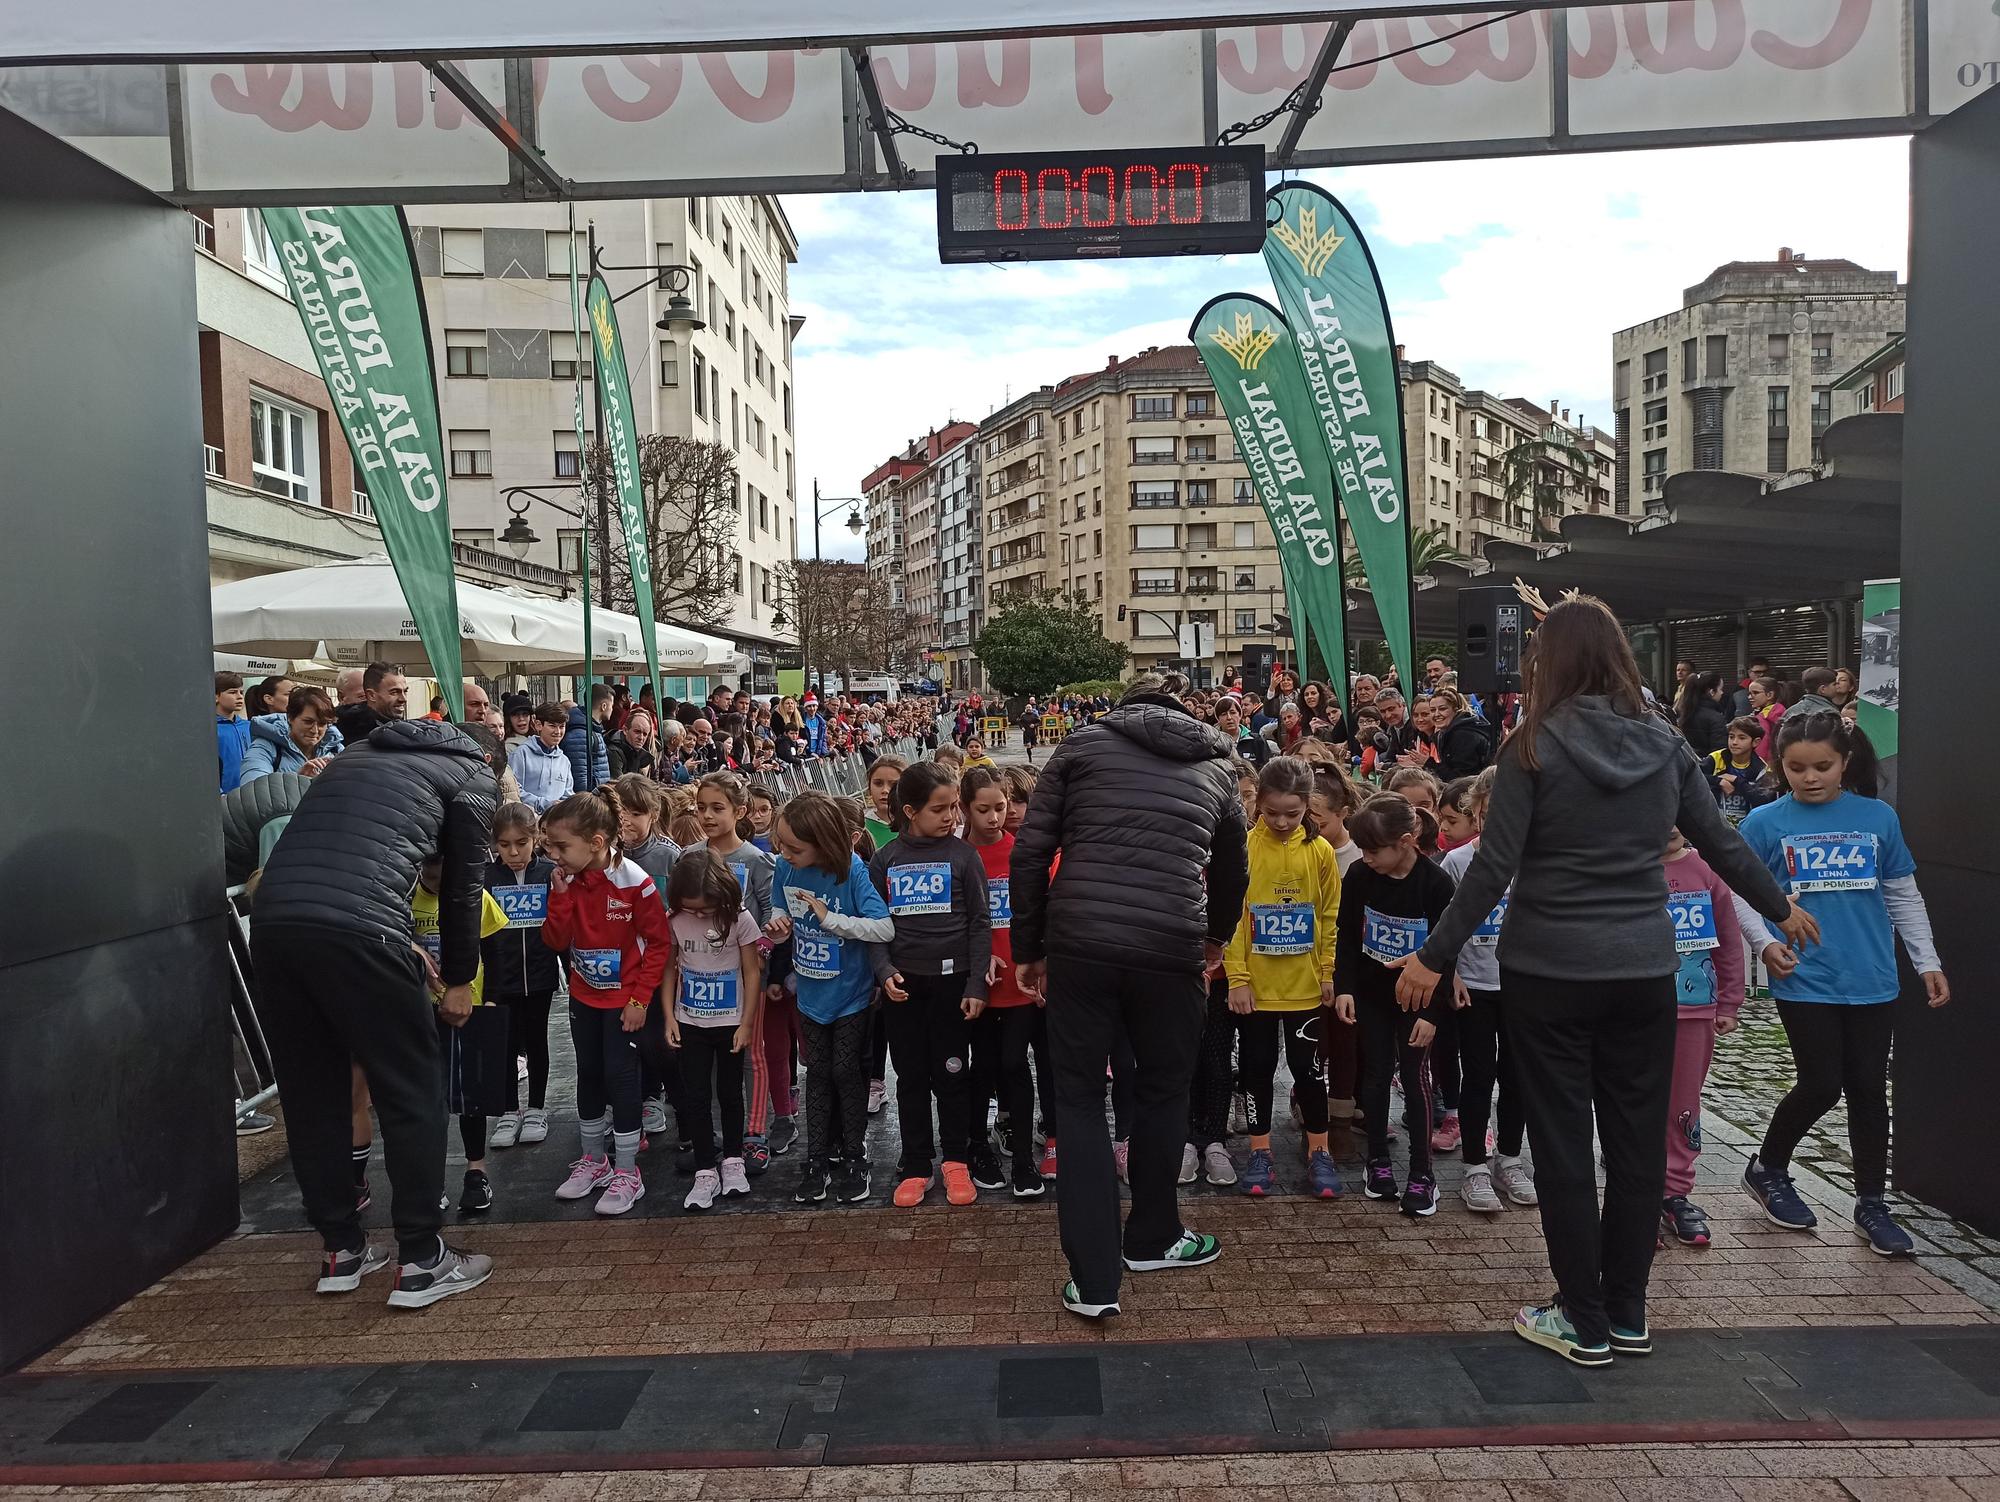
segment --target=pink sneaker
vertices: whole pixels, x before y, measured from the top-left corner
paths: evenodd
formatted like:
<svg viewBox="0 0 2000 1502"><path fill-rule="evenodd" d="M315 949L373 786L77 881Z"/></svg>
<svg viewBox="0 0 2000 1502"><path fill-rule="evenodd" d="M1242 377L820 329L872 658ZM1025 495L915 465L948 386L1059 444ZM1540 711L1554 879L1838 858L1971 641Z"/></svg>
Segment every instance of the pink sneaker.
<svg viewBox="0 0 2000 1502"><path fill-rule="evenodd" d="M1448 1112L1430 1137L1433 1152L1446 1153L1455 1151L1461 1146L1462 1132L1459 1116L1456 1112Z"/></svg>
<svg viewBox="0 0 2000 1502"><path fill-rule="evenodd" d="M645 1191L639 1172L635 1169L613 1171L595 1206L598 1215L621 1215L627 1212L644 1196Z"/></svg>
<svg viewBox="0 0 2000 1502"><path fill-rule="evenodd" d="M566 1200L577 1200L586 1197L594 1190L606 1184L613 1177L613 1168L608 1158L597 1158L586 1154L571 1164L569 1176L556 1190L557 1197Z"/></svg>

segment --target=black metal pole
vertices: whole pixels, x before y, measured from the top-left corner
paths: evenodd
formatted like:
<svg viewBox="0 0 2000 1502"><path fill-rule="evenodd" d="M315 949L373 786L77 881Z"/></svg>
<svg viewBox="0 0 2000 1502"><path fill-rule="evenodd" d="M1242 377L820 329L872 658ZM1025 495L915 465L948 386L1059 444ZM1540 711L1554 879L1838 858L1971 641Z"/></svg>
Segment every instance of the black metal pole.
<svg viewBox="0 0 2000 1502"><path fill-rule="evenodd" d="M821 561L821 529L819 484L816 478L813 483L814 536L815 545L814 560L816 566L812 577L812 588L822 587L818 567ZM809 632L806 613L802 605L800 613L800 630L803 692L811 692Z"/></svg>
<svg viewBox="0 0 2000 1502"><path fill-rule="evenodd" d="M608 488L600 475L593 474L592 488L596 494L596 530L600 541L602 566L599 576L599 603L606 609L613 608L609 558L610 549ZM605 430L601 372L597 371L593 358L592 389L595 423L594 438L601 446L604 442ZM593 218L587 229L589 258L592 276L596 275L598 254ZM582 359L584 348L579 346L573 353L578 360ZM628 550L632 540L627 539Z"/></svg>

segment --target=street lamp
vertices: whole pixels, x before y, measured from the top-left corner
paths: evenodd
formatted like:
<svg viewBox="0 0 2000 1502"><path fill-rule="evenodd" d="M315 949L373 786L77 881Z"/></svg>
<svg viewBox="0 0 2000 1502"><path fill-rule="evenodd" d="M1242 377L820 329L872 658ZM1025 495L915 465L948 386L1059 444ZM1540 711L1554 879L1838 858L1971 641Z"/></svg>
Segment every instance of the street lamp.
<svg viewBox="0 0 2000 1502"><path fill-rule="evenodd" d="M833 497L822 507L819 485L815 479L813 489L813 506L814 564L823 564L821 524L827 515L843 506L850 508L844 524L851 534L860 535L865 529L858 497ZM801 607L799 622L802 683L808 692L811 687L807 612ZM783 630L787 623L782 607L772 617L773 626ZM858 605L867 593L865 587L856 590L850 603Z"/></svg>
<svg viewBox="0 0 2000 1502"><path fill-rule="evenodd" d="M502 490L502 498L511 513L510 520L497 539L518 559L525 559L529 550L542 541L524 516L531 500L539 500L561 514L582 522L587 530L589 519L586 511L565 506L532 487L512 486ZM570 491L580 490L582 486L558 487Z"/></svg>

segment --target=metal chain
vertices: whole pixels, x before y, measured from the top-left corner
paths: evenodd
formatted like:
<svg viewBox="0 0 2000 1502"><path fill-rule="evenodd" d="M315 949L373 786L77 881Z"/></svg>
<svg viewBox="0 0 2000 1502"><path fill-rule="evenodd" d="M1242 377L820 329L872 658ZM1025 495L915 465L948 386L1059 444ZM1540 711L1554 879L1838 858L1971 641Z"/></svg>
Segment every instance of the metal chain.
<svg viewBox="0 0 2000 1502"><path fill-rule="evenodd" d="M1283 114L1303 109L1308 118L1318 113L1324 100L1316 96L1308 106L1304 99L1307 83L1302 80L1279 104L1270 110L1249 120L1232 125L1222 130L1215 141L1217 145L1228 145L1262 130Z"/></svg>
<svg viewBox="0 0 2000 1502"><path fill-rule="evenodd" d="M977 142L958 142L944 135L914 124L896 112L885 108L890 135L909 135L950 149L964 155L978 154Z"/></svg>

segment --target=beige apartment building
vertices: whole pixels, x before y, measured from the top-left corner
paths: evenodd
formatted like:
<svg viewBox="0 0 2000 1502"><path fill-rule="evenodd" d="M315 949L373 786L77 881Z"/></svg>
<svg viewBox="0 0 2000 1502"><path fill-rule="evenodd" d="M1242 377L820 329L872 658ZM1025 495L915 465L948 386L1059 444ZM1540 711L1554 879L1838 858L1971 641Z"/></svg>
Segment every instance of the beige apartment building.
<svg viewBox="0 0 2000 1502"><path fill-rule="evenodd" d="M973 423L955 420L914 439L863 478L868 577L883 584L891 611L899 618L892 636L904 644L910 659L932 665L942 662L947 547L943 546L941 517L949 511L960 530L966 525L962 493L967 462L961 452L976 430ZM975 506L969 522L976 534L978 519Z"/></svg>
<svg viewBox="0 0 2000 1502"><path fill-rule="evenodd" d="M1846 259L1815 259L1782 247L1775 262L1728 262L1684 293L1681 309L1613 334L1613 391L1617 452L1614 492L1619 512L1660 508L1667 475L1691 469L1776 476L1819 463L1819 437L1834 417L1834 392L1839 379L1905 329L1905 293L1893 272L1868 270Z"/></svg>
<svg viewBox="0 0 2000 1502"><path fill-rule="evenodd" d="M656 328L675 289L642 270L605 273L617 305L639 431L699 438L729 447L739 472L726 616L705 628L733 640L750 660L757 689L775 688L776 652L794 638L772 622L778 607L773 571L798 551L792 344L802 322L788 307L789 272L799 244L775 196L602 201L579 209L576 251L582 272L585 221L594 223L600 254L608 266L686 266L686 295L706 327L689 335ZM576 346L569 285L571 244L564 207L523 204L412 207L409 212L437 358L455 539L489 549L517 509L539 539L529 558L571 573L581 568L582 521L563 512L581 505L572 403L579 358L590 379L590 339ZM516 486L532 487L547 499L506 493ZM585 425L595 428L594 405L586 395Z"/></svg>

